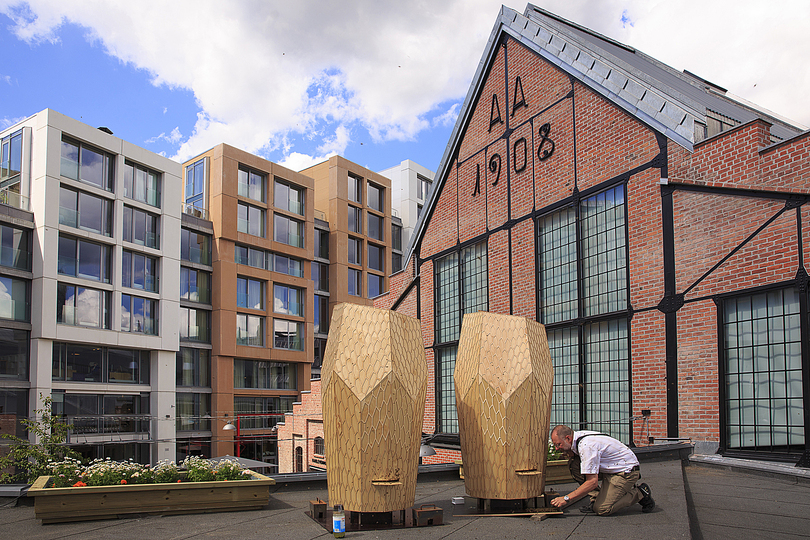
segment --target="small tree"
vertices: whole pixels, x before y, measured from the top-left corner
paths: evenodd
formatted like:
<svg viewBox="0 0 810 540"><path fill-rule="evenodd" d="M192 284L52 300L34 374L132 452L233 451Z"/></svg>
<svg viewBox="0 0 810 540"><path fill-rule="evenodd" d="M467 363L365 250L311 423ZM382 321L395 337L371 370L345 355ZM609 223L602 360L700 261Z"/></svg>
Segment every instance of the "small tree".
<svg viewBox="0 0 810 540"><path fill-rule="evenodd" d="M67 439L68 431L74 427L62 421L60 417L53 414L52 409L52 397L43 398L44 403L43 408L35 410L35 418L20 420L28 434L34 434L36 442L21 438L13 434L4 434L0 435L4 439L11 441L7 452L0 456L0 483L33 483L36 478L46 474L46 468L49 461L58 461L66 457L81 458L79 454L63 444Z"/></svg>

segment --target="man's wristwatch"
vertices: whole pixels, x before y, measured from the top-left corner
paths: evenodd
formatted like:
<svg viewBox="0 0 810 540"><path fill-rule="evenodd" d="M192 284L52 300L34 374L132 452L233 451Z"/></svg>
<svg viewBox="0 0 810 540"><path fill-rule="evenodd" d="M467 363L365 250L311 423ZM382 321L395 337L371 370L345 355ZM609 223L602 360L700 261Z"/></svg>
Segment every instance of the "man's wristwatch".
<svg viewBox="0 0 810 540"><path fill-rule="evenodd" d="M570 496L566 495L562 497L564 498L563 499L567 502L569 501L569 497Z"/></svg>

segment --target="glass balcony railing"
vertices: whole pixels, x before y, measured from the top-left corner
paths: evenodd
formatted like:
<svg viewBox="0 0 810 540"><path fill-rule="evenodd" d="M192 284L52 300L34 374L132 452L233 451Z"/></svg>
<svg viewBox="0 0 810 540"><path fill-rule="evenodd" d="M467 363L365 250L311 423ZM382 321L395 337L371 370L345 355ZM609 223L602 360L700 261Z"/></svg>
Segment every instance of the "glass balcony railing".
<svg viewBox="0 0 810 540"><path fill-rule="evenodd" d="M31 271L32 255L30 251L16 248L4 247L0 246L0 266L15 268L17 269Z"/></svg>
<svg viewBox="0 0 810 540"><path fill-rule="evenodd" d="M6 204L26 211L30 211L30 205L29 198L22 195L16 191L14 191L14 188L19 188L19 184L15 184L6 188L0 189L0 203Z"/></svg>
<svg viewBox="0 0 810 540"><path fill-rule="evenodd" d="M206 209L184 203L182 203L182 212L185 214L202 219L209 220L208 213Z"/></svg>

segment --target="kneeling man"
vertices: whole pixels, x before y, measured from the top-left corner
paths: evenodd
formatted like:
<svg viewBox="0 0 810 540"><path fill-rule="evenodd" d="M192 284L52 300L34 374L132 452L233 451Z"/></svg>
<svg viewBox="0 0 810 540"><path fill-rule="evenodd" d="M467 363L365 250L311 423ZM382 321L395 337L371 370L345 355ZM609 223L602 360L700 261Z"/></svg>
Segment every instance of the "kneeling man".
<svg viewBox="0 0 810 540"><path fill-rule="evenodd" d="M578 472L573 466L572 473L581 485L574 491L563 497L557 497L550 502L553 506L561 508L589 494L592 502L581 510L584 512L593 512L601 516L608 515L636 503L640 503L643 512L648 513L654 509L655 505L649 486L645 483L635 484L640 478L639 463L635 454L625 445L612 437L593 431L573 431L569 426L559 425L552 430L551 439L555 447L566 454L574 463L581 462ZM602 480L601 488L598 480Z"/></svg>

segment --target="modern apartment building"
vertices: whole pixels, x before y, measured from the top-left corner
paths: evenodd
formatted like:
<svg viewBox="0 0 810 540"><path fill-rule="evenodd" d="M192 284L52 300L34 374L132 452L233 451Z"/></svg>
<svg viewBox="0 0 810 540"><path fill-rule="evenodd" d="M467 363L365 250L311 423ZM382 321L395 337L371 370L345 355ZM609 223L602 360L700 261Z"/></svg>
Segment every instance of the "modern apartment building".
<svg viewBox="0 0 810 540"><path fill-rule="evenodd" d="M401 219L401 241L403 245L407 246L417 222L432 190L433 180L435 173L407 158L398 165L379 172L391 181L391 203L393 210L393 214ZM391 273L398 271L402 265L401 257L393 256Z"/></svg>
<svg viewBox="0 0 810 540"><path fill-rule="evenodd" d="M339 156L333 156L328 160L300 172L314 179L315 194L314 207L323 213L329 226L329 313L335 305L344 302L372 305L372 299L387 291L391 264L391 183L389 179L358 165Z"/></svg>
<svg viewBox="0 0 810 540"><path fill-rule="evenodd" d="M0 186L0 321L0 403L4 427L42 407L44 397L52 396L54 410L74 425L67 442L86 457L131 458L145 462L174 458L175 359L178 348L177 316L179 303L181 165L115 137L109 129L92 127L47 109L0 132L3 159Z"/></svg>
<svg viewBox="0 0 810 540"><path fill-rule="evenodd" d="M205 384L211 377L210 414L216 419L211 428L211 455L233 454L236 430L222 431L227 420L238 429L239 455L275 464L277 449L275 426L278 416L291 409L300 392L309 388L313 355L314 284L310 272L315 250L313 179L222 143L185 163L184 201L187 213L207 217L212 225L210 267L183 264L183 275L189 274L181 298L181 320L184 309L188 308L188 333L181 337L181 353L204 366L208 339L200 335L193 337L192 328L204 326L210 316L210 374L205 374L186 409L191 410L200 402L200 413L205 409ZM205 444L205 430L195 434L192 429L187 440L190 452L200 443ZM210 299L207 286L200 289L200 283L210 283ZM192 283L197 283L197 290L192 293Z"/></svg>

